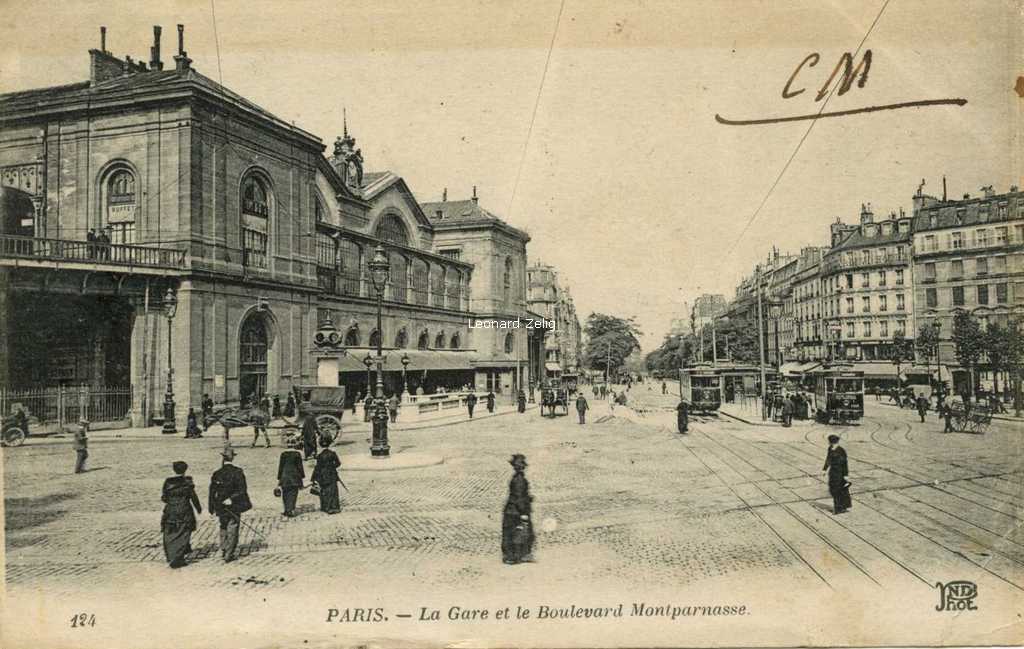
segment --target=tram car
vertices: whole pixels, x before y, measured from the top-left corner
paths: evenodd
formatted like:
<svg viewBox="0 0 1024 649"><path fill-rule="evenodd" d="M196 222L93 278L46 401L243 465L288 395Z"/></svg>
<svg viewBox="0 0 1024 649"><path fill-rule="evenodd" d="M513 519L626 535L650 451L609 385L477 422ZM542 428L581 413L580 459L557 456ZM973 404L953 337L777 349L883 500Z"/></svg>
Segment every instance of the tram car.
<svg viewBox="0 0 1024 649"><path fill-rule="evenodd" d="M579 375L571 373L563 373L560 378L561 382L561 387L567 391L567 395L571 397L578 391L579 381Z"/></svg>
<svg viewBox="0 0 1024 649"><path fill-rule="evenodd" d="M706 413L717 412L720 408L722 399L723 377L711 366L697 366L680 369L680 397L689 404L690 411Z"/></svg>
<svg viewBox="0 0 1024 649"><path fill-rule="evenodd" d="M826 424L832 422L843 424L860 420L864 414L864 381L863 372L849 367L823 367L814 372L815 387L814 392L814 404L818 421Z"/></svg>

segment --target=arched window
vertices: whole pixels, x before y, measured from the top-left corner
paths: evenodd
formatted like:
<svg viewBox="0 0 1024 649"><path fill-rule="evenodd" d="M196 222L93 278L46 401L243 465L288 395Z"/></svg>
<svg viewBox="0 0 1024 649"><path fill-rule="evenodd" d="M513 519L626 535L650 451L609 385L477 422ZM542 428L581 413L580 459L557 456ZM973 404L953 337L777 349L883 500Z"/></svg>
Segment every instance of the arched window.
<svg viewBox="0 0 1024 649"><path fill-rule="evenodd" d="M505 338L504 345L504 351L509 354L513 353L514 349L514 333L508 333Z"/></svg>
<svg viewBox="0 0 1024 649"><path fill-rule="evenodd" d="M458 333L454 333L451 338L449 347L452 349L459 349L461 344L460 337Z"/></svg>
<svg viewBox="0 0 1024 649"><path fill-rule="evenodd" d="M380 341L380 332L375 329L370 333L369 340L369 347L373 348L377 347Z"/></svg>
<svg viewBox="0 0 1024 649"><path fill-rule="evenodd" d="M326 210L323 205L322 201L318 197L314 197L314 209L315 223L320 223L325 221L326 217Z"/></svg>
<svg viewBox="0 0 1024 649"><path fill-rule="evenodd" d="M111 174L106 184L106 202L105 209L108 235L112 244L131 244L136 242L135 225L137 206L136 182L134 174L129 169L118 169Z"/></svg>
<svg viewBox="0 0 1024 649"><path fill-rule="evenodd" d="M408 245L408 231L401 217L393 214L387 214L382 217L377 226L376 231L376 237L384 241L402 245Z"/></svg>
<svg viewBox="0 0 1024 649"><path fill-rule="evenodd" d="M395 343L395 347L400 349L408 347L408 336L405 328L402 328L398 333L396 337Z"/></svg>
<svg viewBox="0 0 1024 649"><path fill-rule="evenodd" d="M358 347L360 344L358 326L353 326L348 329L345 336L344 343L345 347Z"/></svg>
<svg viewBox="0 0 1024 649"><path fill-rule="evenodd" d="M392 300L398 302L408 302L408 263L404 255L396 252L389 253L390 269L390 280L392 287Z"/></svg>
<svg viewBox="0 0 1024 649"><path fill-rule="evenodd" d="M250 175L243 181L241 206L242 218L242 265L258 268L267 268L268 256L268 226L269 206L267 189L263 182L254 175Z"/></svg>
<svg viewBox="0 0 1024 649"><path fill-rule="evenodd" d="M239 342L239 386L241 398L247 398L251 395L259 396L266 392L268 348L268 336L264 321L261 317L251 316L244 323L241 330Z"/></svg>
<svg viewBox="0 0 1024 649"><path fill-rule="evenodd" d="M507 304L511 303L512 283L513 263L511 257L505 259L505 265L503 279L503 294L505 303Z"/></svg>
<svg viewBox="0 0 1024 649"><path fill-rule="evenodd" d="M429 334L425 329L420 335L417 344L417 349L422 350L428 349L429 343Z"/></svg>
<svg viewBox="0 0 1024 649"><path fill-rule="evenodd" d="M423 305L428 305L428 293L429 271L427 263L423 259L415 258L412 263L412 280L413 300L416 304Z"/></svg>
<svg viewBox="0 0 1024 649"><path fill-rule="evenodd" d="M437 349L443 349L445 346L445 336L444 332L439 332L435 338L435 342L434 347Z"/></svg>

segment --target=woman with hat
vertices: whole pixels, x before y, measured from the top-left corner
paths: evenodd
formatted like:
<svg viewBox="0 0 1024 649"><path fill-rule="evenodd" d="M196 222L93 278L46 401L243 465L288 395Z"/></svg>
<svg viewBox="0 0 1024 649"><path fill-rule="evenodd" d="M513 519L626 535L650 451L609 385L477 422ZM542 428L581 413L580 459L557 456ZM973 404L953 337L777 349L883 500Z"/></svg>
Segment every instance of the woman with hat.
<svg viewBox="0 0 1024 649"><path fill-rule="evenodd" d="M509 462L514 467L514 474L509 484L509 495L503 512L502 531L502 552L504 564L512 564L532 560L531 556L534 539L533 529L531 524L532 498L529 492L529 484L525 477L526 459L523 454L514 454Z"/></svg>
<svg viewBox="0 0 1024 649"><path fill-rule="evenodd" d="M178 568L186 565L186 555L191 551L190 538L196 527L195 513L201 513L202 509L191 477L185 475L188 465L183 461L175 461L172 465L175 476L166 479L163 485L161 499L165 504L161 520L161 526L165 556L171 568Z"/></svg>
<svg viewBox="0 0 1024 649"><path fill-rule="evenodd" d="M845 513L852 505L849 489L847 456L845 450L839 446L840 436L832 434L828 436L829 447L823 470L828 473L829 489L834 501L834 514Z"/></svg>
<svg viewBox="0 0 1024 649"><path fill-rule="evenodd" d="M298 492L302 488L305 475L302 455L298 449L302 447L302 439L297 435L291 435L287 441L288 448L280 454L278 473L278 486L274 493L282 498L283 506L283 516L292 517L296 515L296 504Z"/></svg>
<svg viewBox="0 0 1024 649"><path fill-rule="evenodd" d="M320 510L330 514L340 513L340 497L338 486L340 479L338 472L340 465L340 460L335 452L330 447L332 440L325 436L320 441L322 449L317 456L316 463L311 478L318 488L320 501Z"/></svg>

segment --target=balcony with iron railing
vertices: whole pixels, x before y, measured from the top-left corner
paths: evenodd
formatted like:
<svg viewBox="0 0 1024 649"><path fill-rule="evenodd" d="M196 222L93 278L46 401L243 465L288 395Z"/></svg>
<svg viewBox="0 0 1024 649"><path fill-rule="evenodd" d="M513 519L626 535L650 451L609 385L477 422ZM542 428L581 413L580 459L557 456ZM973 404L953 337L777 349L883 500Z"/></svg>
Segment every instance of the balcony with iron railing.
<svg viewBox="0 0 1024 649"><path fill-rule="evenodd" d="M82 264L98 267L173 269L180 270L185 267L185 252L178 249L145 245L91 242L85 241L28 237L0 234L0 265L22 265L23 261L36 262L42 267L49 263L63 263Z"/></svg>

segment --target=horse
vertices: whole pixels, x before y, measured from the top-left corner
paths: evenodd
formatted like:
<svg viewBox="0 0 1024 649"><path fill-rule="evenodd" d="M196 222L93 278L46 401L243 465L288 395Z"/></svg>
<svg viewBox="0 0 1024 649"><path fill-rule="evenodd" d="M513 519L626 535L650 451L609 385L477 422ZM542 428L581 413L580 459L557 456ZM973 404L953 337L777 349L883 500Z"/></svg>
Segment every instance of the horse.
<svg viewBox="0 0 1024 649"><path fill-rule="evenodd" d="M224 429L224 439L226 443L230 441L230 429L239 428L261 424L265 426L269 424L270 418L269 413L257 406L241 407L220 406L215 408L212 414L204 418L204 429L208 429L211 425L219 423Z"/></svg>

